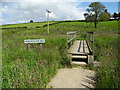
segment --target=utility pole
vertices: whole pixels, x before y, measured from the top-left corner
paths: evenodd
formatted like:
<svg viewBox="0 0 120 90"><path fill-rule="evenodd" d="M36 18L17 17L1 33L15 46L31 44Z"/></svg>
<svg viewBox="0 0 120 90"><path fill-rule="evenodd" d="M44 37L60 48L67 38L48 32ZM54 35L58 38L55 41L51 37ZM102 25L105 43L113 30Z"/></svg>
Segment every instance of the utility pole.
<svg viewBox="0 0 120 90"><path fill-rule="evenodd" d="M46 9L47 13L47 15L48 27L47 33L49 34L49 13L52 13Z"/></svg>

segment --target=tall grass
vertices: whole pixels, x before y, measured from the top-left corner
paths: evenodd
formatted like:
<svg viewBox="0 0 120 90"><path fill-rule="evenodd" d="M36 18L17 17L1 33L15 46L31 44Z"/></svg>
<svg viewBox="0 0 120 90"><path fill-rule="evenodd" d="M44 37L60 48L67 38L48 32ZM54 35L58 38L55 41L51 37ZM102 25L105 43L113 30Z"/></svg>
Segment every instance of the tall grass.
<svg viewBox="0 0 120 90"><path fill-rule="evenodd" d="M3 63L3 88L21 88L19 87L26 88L28 87L33 88L45 88L48 81L55 75L58 68L60 68L65 67L69 65L69 62L67 58L66 47L66 39L67 38L53 35L41 35L41 33L38 33L37 30L33 31L32 30L24 31L23 30L16 32L18 31L13 32L14 30L3 31L3 53L2 57ZM45 44L43 44L41 48L39 44L29 44L30 46L28 51L27 48L25 44L24 43L24 39L31 39L41 38L46 40ZM26 31L28 32L26 35ZM33 32L35 33L32 33Z"/></svg>
<svg viewBox="0 0 120 90"><path fill-rule="evenodd" d="M27 87L34 88L44 88L50 80L56 73L59 68L65 67L69 67L70 65L69 61L67 57L66 40L66 32L71 31L79 31L78 36L80 36L76 39L84 39L85 37L85 32L88 31L94 31L95 33L95 60L101 61L103 65L96 69L97 75L97 83L96 87L104 87L102 88L109 87L120 87L119 84L120 80L118 79L120 74L118 71L119 68L115 66L120 66L118 60L118 50L117 52L118 47L113 46L117 44L112 44L119 41L117 41L118 32L117 34L118 27L117 29L118 25L117 21L110 21L108 22L102 22L98 24L98 28L95 29L93 23L77 22L65 22L53 25L50 25L50 33L48 36L47 31L47 27L39 28L35 28L29 29L31 28L23 29L18 29L2 30L3 39L2 48L3 54L2 52L3 70L3 88L10 88L8 87L15 88L29 88ZM28 51L27 50L26 46L23 41L26 39L44 39L47 41L46 42L41 49L40 44L30 44L30 47ZM3 26L5 27L9 27L9 25L7 26ZM34 24L35 26L39 24ZM28 26L30 25L29 23Z"/></svg>
<svg viewBox="0 0 120 90"><path fill-rule="evenodd" d="M95 47L96 45L95 51L96 49L95 54L96 60L100 61L101 62L101 66L100 67L96 69L97 74L96 78L97 82L96 87L99 88L120 88L120 71L119 73L120 67L119 57L118 49L119 51L118 43L118 39L117 34L108 32L106 33L105 31L103 35L103 33L95 38Z"/></svg>

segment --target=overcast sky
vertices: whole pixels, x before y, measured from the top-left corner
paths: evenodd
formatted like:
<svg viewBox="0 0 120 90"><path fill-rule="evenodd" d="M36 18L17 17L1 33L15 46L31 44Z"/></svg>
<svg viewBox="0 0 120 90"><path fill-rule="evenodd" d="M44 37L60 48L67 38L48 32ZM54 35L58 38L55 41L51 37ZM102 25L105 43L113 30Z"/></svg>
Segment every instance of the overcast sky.
<svg viewBox="0 0 120 90"><path fill-rule="evenodd" d="M83 13L84 14L86 11L86 9L91 2L98 1L103 1L102 4L106 6L106 7L111 14L115 12L118 12L118 0L80 0L82 1L78 0L0 0L1 1L0 6L1 9L0 14L0 24L5 24L22 23L29 22L31 20L36 21L34 22L46 21L46 9L50 10L53 13L50 13L50 20L80 20L84 19Z"/></svg>

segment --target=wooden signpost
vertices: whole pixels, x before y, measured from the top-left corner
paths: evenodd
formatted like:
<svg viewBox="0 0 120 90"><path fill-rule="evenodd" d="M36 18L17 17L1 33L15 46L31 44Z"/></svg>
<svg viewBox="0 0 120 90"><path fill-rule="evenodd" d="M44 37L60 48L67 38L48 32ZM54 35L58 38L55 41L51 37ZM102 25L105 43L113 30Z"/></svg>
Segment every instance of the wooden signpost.
<svg viewBox="0 0 120 90"><path fill-rule="evenodd" d="M29 44L36 43L40 44L40 48L42 49L42 44L46 43L45 42L45 39L28 39L23 41L25 42L23 43L27 44L27 50L29 50Z"/></svg>

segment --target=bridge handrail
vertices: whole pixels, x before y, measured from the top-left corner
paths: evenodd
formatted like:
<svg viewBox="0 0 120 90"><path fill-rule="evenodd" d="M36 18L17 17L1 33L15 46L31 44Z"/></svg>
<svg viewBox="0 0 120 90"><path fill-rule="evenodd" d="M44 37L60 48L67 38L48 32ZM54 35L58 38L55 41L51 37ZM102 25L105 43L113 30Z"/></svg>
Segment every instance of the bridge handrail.
<svg viewBox="0 0 120 90"><path fill-rule="evenodd" d="M69 43L72 44L74 43L72 42L76 37L76 35L77 31L73 31L65 33L67 34L67 46ZM70 35L70 40L69 38Z"/></svg>
<svg viewBox="0 0 120 90"><path fill-rule="evenodd" d="M73 32L68 32L66 33L70 35L71 34L76 34L77 31L71 31Z"/></svg>
<svg viewBox="0 0 120 90"><path fill-rule="evenodd" d="M69 43L77 37L75 35L74 37L68 40L67 43Z"/></svg>
<svg viewBox="0 0 120 90"><path fill-rule="evenodd" d="M88 46L89 46L89 48L93 55L94 54L94 32L87 32L87 42L88 42ZM92 47L90 47L90 44L89 41L91 42L92 45ZM90 40L88 41L88 40ZM91 38L92 37L92 38Z"/></svg>

